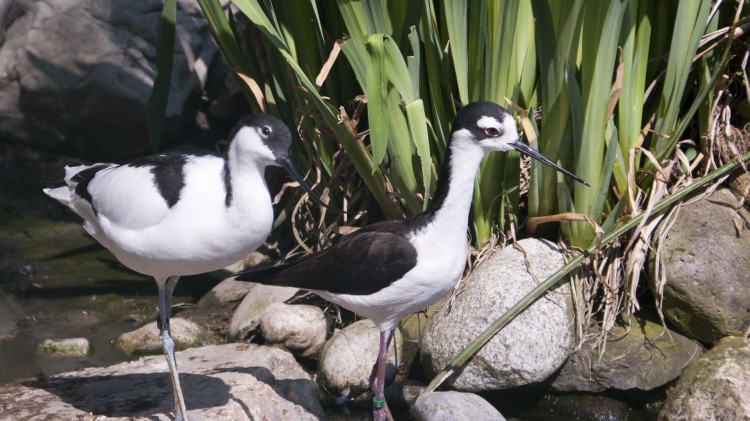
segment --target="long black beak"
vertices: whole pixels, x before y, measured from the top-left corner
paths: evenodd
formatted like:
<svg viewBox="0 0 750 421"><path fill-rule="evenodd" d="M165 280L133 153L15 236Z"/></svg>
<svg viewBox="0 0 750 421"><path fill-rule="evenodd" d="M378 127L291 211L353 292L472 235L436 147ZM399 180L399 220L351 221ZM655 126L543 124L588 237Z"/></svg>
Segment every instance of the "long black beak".
<svg viewBox="0 0 750 421"><path fill-rule="evenodd" d="M344 213L342 211L334 208L325 203L321 199L304 180L300 173L296 169L287 155L277 156L276 163L289 173L299 184L303 189L314 201L332 211L340 213Z"/></svg>
<svg viewBox="0 0 750 421"><path fill-rule="evenodd" d="M579 182L587 186L590 186L590 184L581 178L577 176L569 171L561 167L547 158L539 152L524 143L522 143L519 139L514 142L509 144L512 148L541 162L557 170Z"/></svg>

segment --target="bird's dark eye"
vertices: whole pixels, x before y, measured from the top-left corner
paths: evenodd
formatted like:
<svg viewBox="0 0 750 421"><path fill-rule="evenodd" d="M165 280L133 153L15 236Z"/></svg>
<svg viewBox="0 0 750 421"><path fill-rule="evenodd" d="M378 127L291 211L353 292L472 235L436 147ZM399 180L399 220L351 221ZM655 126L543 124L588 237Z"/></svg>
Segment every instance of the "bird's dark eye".
<svg viewBox="0 0 750 421"><path fill-rule="evenodd" d="M490 137L497 137L501 134L500 133L498 129L493 127L490 127L485 129L485 134Z"/></svg>
<svg viewBox="0 0 750 421"><path fill-rule="evenodd" d="M270 135L272 131L270 127L269 126L265 126L261 128L261 130L262 134L266 136Z"/></svg>

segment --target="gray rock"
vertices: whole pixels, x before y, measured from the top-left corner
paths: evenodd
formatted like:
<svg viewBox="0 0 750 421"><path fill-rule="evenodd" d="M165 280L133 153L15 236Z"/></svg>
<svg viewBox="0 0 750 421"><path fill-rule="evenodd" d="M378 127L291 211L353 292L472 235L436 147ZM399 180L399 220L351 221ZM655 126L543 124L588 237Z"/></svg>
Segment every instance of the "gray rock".
<svg viewBox="0 0 750 421"><path fill-rule="evenodd" d="M326 417L318 401L316 384L288 352L275 348L244 344L228 344L194 348L177 354L181 381L190 418L194 420L319 420ZM135 361L104 368L91 368L42 379L7 385L0 387L0 406L3 410L0 419L7 420L31 419L36 420L109 420L116 421L143 420L170 420L174 404L164 356L151 356Z"/></svg>
<svg viewBox="0 0 750 421"><path fill-rule="evenodd" d="M115 156L147 149L146 128L146 104L151 93L155 72L155 45L162 5L162 1L96 0L71 1L67 0L10 0L0 11L8 28L2 35L6 42L0 42L0 137L41 147L59 147L61 143L79 142L77 150ZM208 68L219 55L197 2L179 0L178 4L176 44L170 94L166 114L166 132L177 130L189 110L188 104L197 99L206 80Z"/></svg>
<svg viewBox="0 0 750 421"><path fill-rule="evenodd" d="M113 341L114 346L129 355L140 355L162 353L162 347L159 337L159 330L155 322L153 322L133 331L124 333ZM189 320L178 317L170 318L170 328L172 337L175 343L175 347L179 350L211 344L215 344L217 340L209 330Z"/></svg>
<svg viewBox="0 0 750 421"><path fill-rule="evenodd" d="M269 256L258 251L254 251L243 260L226 267L222 270L209 273L223 277L217 278L221 281L216 285L199 300L199 305L211 305L224 304L242 300L256 284L250 282L236 281L234 275L247 267L256 265L270 260Z"/></svg>
<svg viewBox="0 0 750 421"><path fill-rule="evenodd" d="M507 247L485 261L465 280L461 290L444 309L433 314L427 322L421 349L423 366L429 375L434 375L445 366L492 323L547 277L563 266L563 259L559 250L550 242L526 238L516 243L524 249L537 280L530 276L522 253L512 246ZM560 367L571 353L575 344L573 305L569 285L563 284L552 290L519 315L487 343L459 373L446 382L454 388L465 391L479 391L503 389L542 381Z"/></svg>
<svg viewBox="0 0 750 421"><path fill-rule="evenodd" d="M668 392L668 396L659 414L659 420L668 421L709 420L750 420L750 339L739 337L725 337L694 363L690 365L673 389Z"/></svg>
<svg viewBox="0 0 750 421"><path fill-rule="evenodd" d="M318 381L322 388L330 394L336 396L348 389L351 394L355 396L369 390L369 378L379 350L379 331L371 320L360 320L334 333L324 346L319 356L318 371ZM386 381L393 378L398 367L396 354L401 355L403 342L399 329L395 329L394 336L387 354Z"/></svg>
<svg viewBox="0 0 750 421"><path fill-rule="evenodd" d="M679 377L687 366L704 352L700 344L675 332L667 331L661 324L645 320L639 322L633 319L629 332L624 326L616 326L610 331L603 355L599 359L598 350L594 348L596 341L592 339L585 342L580 349L569 358L551 385L553 390L561 392L600 392L608 389L629 390L636 389L646 391L659 387ZM597 331L593 330L591 335L598 335Z"/></svg>
<svg viewBox="0 0 750 421"><path fill-rule="evenodd" d="M236 338L242 337L250 331L254 329L258 326L261 313L271 304L288 301L300 290L296 288L284 287L248 283L251 285L255 285L244 298L235 311L230 322L229 331L230 336Z"/></svg>
<svg viewBox="0 0 750 421"><path fill-rule="evenodd" d="M423 394L417 399L410 412L416 421L446 421L461 420L484 421L504 421L505 419L501 413L485 400L478 395L453 391L445 392L434 392Z"/></svg>
<svg viewBox="0 0 750 421"><path fill-rule="evenodd" d="M93 351L89 342L86 338L67 338L57 340L47 339L38 345L39 350L48 354L71 357L79 357L88 355Z"/></svg>
<svg viewBox="0 0 750 421"><path fill-rule="evenodd" d="M408 408L412 406L416 400L424 391L426 387L424 383L414 380L407 380L403 381L396 381L385 388L385 398L388 403L389 408L399 407Z"/></svg>
<svg viewBox="0 0 750 421"><path fill-rule="evenodd" d="M256 284L254 283L238 281L234 280L233 276L222 281L215 286L200 299L198 304L203 305L211 305L231 303L232 302L242 300Z"/></svg>
<svg viewBox="0 0 750 421"><path fill-rule="evenodd" d="M267 308L260 314L260 329L264 338L269 344L280 344L294 353L307 357L316 356L324 344L327 333L327 320L322 310L317 307L306 305L290 305L282 303L274 303Z"/></svg>
<svg viewBox="0 0 750 421"><path fill-rule="evenodd" d="M738 234L733 220L737 215L738 202L730 191L721 188L708 198L682 207L676 221L661 246L661 255L666 277L663 293L663 313L677 330L690 337L705 343L713 343L728 334L742 332L750 326L750 283L746 281L750 272L750 232L744 230ZM655 267L652 254L650 267L649 284L654 294L658 294L658 287L655 278ZM739 213L745 222L750 221L750 213L742 207Z"/></svg>

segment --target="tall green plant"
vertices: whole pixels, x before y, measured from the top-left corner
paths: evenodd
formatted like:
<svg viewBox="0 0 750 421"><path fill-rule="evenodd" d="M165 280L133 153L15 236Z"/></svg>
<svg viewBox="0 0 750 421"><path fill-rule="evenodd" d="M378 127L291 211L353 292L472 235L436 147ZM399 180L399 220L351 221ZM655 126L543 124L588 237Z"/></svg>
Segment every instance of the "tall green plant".
<svg viewBox="0 0 750 421"><path fill-rule="evenodd" d="M335 205L349 199L350 187L335 188L340 179L354 179L365 187L386 219L412 215L425 209L435 182L435 168L442 160L456 107L479 99L505 104L505 97L529 112L523 131L533 147L590 182L591 188L576 184L544 166L531 164L526 210L531 217L570 212L582 214L605 229L604 241L612 241L648 216L640 212L638 198L648 196L653 180L653 165L644 156L665 160L674 155L677 143L689 127L706 130L711 108L711 95L728 59L728 46L722 55L708 54L695 61L700 38L717 27L721 12L708 22L711 0L426 0L402 1L354 0L296 0L292 8L286 0L232 0L233 13L223 9L217 0L198 0L211 31L253 109L279 115L292 127L298 127L301 139L292 146L294 159L320 169L321 183L330 187ZM521 205L520 160L516 154L499 154L485 158L476 182L470 225L475 246L481 246L512 218L518 220ZM567 242L593 253L595 236L591 223L563 222L558 226ZM561 271L533 293L535 298L563 276ZM462 353L463 362L477 347ZM678 192L669 203L685 196ZM357 114L364 103L365 117ZM498 329L509 317L495 323Z"/></svg>
<svg viewBox="0 0 750 421"><path fill-rule="evenodd" d="M581 0L567 2L532 0L537 21L537 42L540 59L540 85L542 108L540 147L543 153L568 165L573 164L574 172L591 183L592 188L576 184L570 191L569 183L545 168L541 168L532 176L529 197L529 213L533 216L562 212L582 213L601 225L607 215L612 222L621 215L611 213L618 200L622 199L635 180L628 180L628 174L636 174L644 163L639 153L630 161L631 148L644 146L662 159L672 153L680 134L677 123L688 95L685 88L693 73L692 60L697 50L697 41L706 31L709 2L660 2L656 8L653 2L636 0L604 2ZM651 100L658 103L653 127L655 135L644 138L645 129L650 129L651 114L642 112L650 108L646 98L648 64L664 62L653 53L652 44L661 45L671 38L666 68L658 66L650 71L655 78L664 73ZM570 244L587 248L594 239L594 230L588 222L564 222L561 227ZM649 178L640 178L640 189L649 190ZM654 28L653 21L660 21L660 27ZM677 9L676 15L667 11Z"/></svg>
<svg viewBox="0 0 750 421"><path fill-rule="evenodd" d="M337 151L342 151L386 218L414 214L424 209L434 186L435 169L443 155L456 105L484 99L505 104L505 97L540 117L532 120L527 134L532 145L589 181L593 186L574 185L545 167L533 164L528 192L528 215L539 216L565 212L581 213L606 226L615 222L626 208L621 201L630 189L649 190L649 178L628 179L647 163L634 148L642 146L661 158L669 155L693 113L685 101L692 101L689 81L697 76L692 61L700 36L705 33L710 1L594 0L426 0L409 2L360 0L299 0L292 9L280 0L235 0L231 2L250 25L243 25L235 15L227 15L215 0L199 0L213 33L230 64L242 80L257 83L257 89L243 83L250 104L281 116L291 125L299 124L305 145L296 143L293 152L299 162L312 152L326 185L335 174ZM471 221L475 246L481 246L497 228L504 229L509 215L518 216L520 187L519 156L500 153L485 160L477 178ZM587 223L565 222L560 227L570 244L587 247L593 239L593 229ZM314 83L338 39L342 50L319 87ZM366 119L349 125L356 94L366 97ZM703 61L704 74L716 74L711 62ZM332 190L333 201L343 201L342 191ZM704 78L703 85L707 90L712 80Z"/></svg>

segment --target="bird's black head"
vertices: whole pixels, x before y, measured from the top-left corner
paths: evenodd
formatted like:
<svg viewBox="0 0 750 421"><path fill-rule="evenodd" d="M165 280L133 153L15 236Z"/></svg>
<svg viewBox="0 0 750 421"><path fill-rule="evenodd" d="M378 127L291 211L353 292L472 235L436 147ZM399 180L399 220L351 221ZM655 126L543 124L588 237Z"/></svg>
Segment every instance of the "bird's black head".
<svg viewBox="0 0 750 421"><path fill-rule="evenodd" d="M290 174L310 196L314 200L323 206L328 207L304 180L289 158L288 151L292 143L292 134L288 127L280 120L273 116L261 114L250 114L239 121L231 131L229 135L229 141L228 156L230 161L234 160L240 165L245 165L253 163L264 167L268 165L280 166Z"/></svg>
<svg viewBox="0 0 750 421"><path fill-rule="evenodd" d="M454 119L451 135L451 141L452 147L461 147L477 149L477 145L485 153L492 151L505 151L516 150L537 160L561 172L586 185L588 183L572 173L561 167L524 143L519 140L515 121L511 113L495 103L489 102L473 102L459 109Z"/></svg>
<svg viewBox="0 0 750 421"><path fill-rule="evenodd" d="M451 134L451 143L465 143L467 147L480 147L484 152L497 151L506 151L514 149L512 144L519 141L515 121L510 113L495 103L489 102L473 102L459 109L454 119Z"/></svg>
<svg viewBox="0 0 750 421"><path fill-rule="evenodd" d="M250 114L239 121L231 131L228 138L230 143L228 150L238 154L246 155L260 163L267 165L278 165L277 161L278 157L286 157L292 142L292 136L288 127L280 120L273 116L261 114Z"/></svg>

